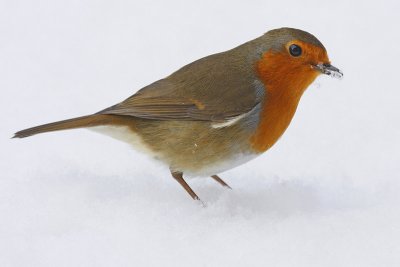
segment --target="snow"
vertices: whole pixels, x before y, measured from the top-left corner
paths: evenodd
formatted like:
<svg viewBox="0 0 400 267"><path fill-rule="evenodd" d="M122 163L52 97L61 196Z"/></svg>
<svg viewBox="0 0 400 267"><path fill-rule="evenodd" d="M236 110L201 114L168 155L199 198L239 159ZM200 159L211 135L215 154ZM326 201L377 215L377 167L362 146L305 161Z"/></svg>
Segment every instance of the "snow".
<svg viewBox="0 0 400 267"><path fill-rule="evenodd" d="M0 100L0 266L400 266L400 144L398 64L400 58L399 37L396 27L400 22L398 1L336 1L332 3L317 1L177 1L4 1L0 3L0 85L2 96ZM326 45L333 65L345 72L342 80L320 77L304 95L294 120L282 139L268 152L253 161L221 174L234 190L226 190L208 177L188 181L206 204L206 208L193 202L169 175L168 168L114 140L86 130L67 131L18 140L10 138L15 131L43 123L92 113L123 100L140 88L203 56L228 49L260 35L268 30L283 26L298 27L314 34Z"/></svg>

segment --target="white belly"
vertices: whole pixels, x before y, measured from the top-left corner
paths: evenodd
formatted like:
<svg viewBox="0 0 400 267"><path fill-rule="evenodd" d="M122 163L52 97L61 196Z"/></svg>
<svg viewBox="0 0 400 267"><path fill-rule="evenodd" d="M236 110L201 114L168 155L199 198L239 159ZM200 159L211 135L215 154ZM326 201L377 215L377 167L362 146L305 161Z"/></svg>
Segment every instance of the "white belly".
<svg viewBox="0 0 400 267"><path fill-rule="evenodd" d="M228 170L232 169L249 161L260 155L258 154L251 154L248 153L244 154L238 154L232 157L232 158L221 160L217 162L215 162L215 164L205 166L199 170L188 170L182 172L185 173L185 177L188 176L196 177L201 176L209 176L221 173Z"/></svg>
<svg viewBox="0 0 400 267"><path fill-rule="evenodd" d="M134 147L134 149L144 153L153 158L161 161L169 166L170 166L172 161L165 157L162 152L157 153L150 148L142 139L139 135L135 133L125 126L96 126L88 128L88 129L111 137L115 139L126 143ZM211 176L228 170L238 166L247 162L253 159L259 155L255 153L240 153L233 156L229 158L217 160L215 163L205 165L200 168L192 169L188 166L178 166L179 170L183 172L186 177Z"/></svg>
<svg viewBox="0 0 400 267"><path fill-rule="evenodd" d="M149 146L145 144L140 136L132 131L126 126L97 126L88 128L87 129L109 136L115 139L126 143L133 146L137 150L155 158L160 156L152 150Z"/></svg>

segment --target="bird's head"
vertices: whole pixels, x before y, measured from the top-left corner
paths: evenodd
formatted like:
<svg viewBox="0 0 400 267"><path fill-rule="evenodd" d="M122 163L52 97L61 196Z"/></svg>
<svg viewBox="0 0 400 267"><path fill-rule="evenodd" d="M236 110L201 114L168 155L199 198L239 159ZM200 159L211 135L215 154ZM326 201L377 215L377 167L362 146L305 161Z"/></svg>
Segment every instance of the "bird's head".
<svg viewBox="0 0 400 267"><path fill-rule="evenodd" d="M340 78L344 75L340 70L333 66L331 64L324 46L316 37L309 33L301 30L290 28L280 28L268 32L260 38L261 44L264 48L259 59L257 60L256 65L257 74L266 86L266 89L272 93L281 93L290 91L294 94L300 96L303 92L315 79L320 74L325 74L333 77Z"/></svg>

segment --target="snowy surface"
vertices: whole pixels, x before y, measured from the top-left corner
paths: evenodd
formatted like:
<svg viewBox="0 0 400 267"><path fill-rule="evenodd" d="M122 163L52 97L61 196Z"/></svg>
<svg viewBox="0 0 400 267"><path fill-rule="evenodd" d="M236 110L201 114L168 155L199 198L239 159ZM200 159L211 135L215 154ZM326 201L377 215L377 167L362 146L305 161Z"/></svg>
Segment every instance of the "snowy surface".
<svg viewBox="0 0 400 267"><path fill-rule="evenodd" d="M399 85L400 37L398 30L400 5L398 1L190 1L137 1L0 1L0 171L0 266L400 266L400 89ZM221 175L235 190L226 190L207 177L188 181L209 207L205 208L195 204L169 175L167 168L134 151L124 144L86 130L78 130L37 136L21 140L9 139L15 131L39 124L91 113L118 102L153 81L200 57L228 49L262 34L267 30L284 26L298 27L314 34L326 45L333 64L344 71L343 81L321 76L305 94L292 124L282 139L269 152L255 160Z"/></svg>

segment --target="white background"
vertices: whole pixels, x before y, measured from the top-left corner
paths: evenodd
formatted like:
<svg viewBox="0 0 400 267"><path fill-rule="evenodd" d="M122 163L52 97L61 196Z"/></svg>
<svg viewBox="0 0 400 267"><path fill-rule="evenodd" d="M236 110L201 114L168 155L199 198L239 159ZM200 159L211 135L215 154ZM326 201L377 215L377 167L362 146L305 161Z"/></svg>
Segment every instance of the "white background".
<svg viewBox="0 0 400 267"><path fill-rule="evenodd" d="M399 15L400 5L398 1L148 1L13 1L0 1L0 266L400 266L400 145L399 72L400 52ZM203 56L229 49L258 36L271 29L285 26L300 28L316 35L326 46L333 64L344 71L343 81L320 76L304 95L292 124L281 140L269 151L255 160L220 175L235 189L227 191L207 177L188 181L207 205L207 209L196 205L169 175L167 167L151 160L122 143L86 130L59 132L18 140L10 138L15 131L47 122L93 113L120 101L144 86Z"/></svg>

